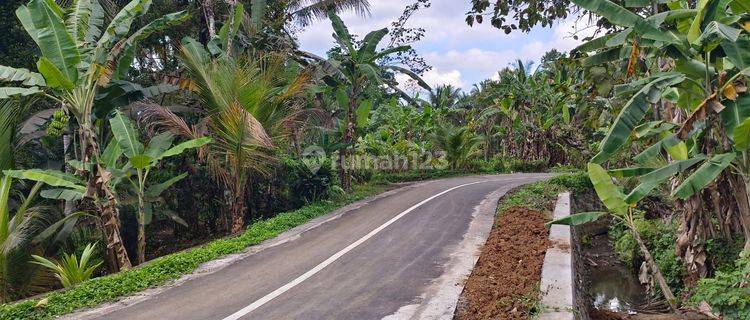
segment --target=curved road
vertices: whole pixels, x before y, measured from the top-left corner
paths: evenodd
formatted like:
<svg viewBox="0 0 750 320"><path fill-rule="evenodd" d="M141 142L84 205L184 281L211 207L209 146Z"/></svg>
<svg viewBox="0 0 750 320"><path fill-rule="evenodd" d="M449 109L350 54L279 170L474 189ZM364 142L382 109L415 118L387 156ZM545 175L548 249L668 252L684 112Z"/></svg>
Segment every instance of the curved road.
<svg viewBox="0 0 750 320"><path fill-rule="evenodd" d="M68 317L79 319L302 319L450 319L464 278L468 275L490 230L498 198L511 188L551 177L545 174L516 174L453 178L413 184L349 206L282 235L283 241L253 249L218 268L174 285L97 309Z"/></svg>

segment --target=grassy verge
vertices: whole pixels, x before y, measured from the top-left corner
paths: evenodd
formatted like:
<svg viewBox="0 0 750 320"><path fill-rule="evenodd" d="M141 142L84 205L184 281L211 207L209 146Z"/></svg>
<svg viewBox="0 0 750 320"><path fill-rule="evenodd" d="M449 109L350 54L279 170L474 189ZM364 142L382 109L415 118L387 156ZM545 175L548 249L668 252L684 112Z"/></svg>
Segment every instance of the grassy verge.
<svg viewBox="0 0 750 320"><path fill-rule="evenodd" d="M502 198L498 207L498 212L501 213L508 208L516 206L539 211L549 210L549 205L551 201L555 200L558 194L567 191L575 192L586 188L591 185L587 175L582 173L575 173L558 176L547 181L542 181L522 186L512 190Z"/></svg>
<svg viewBox="0 0 750 320"><path fill-rule="evenodd" d="M50 292L39 299L29 299L17 303L0 305L0 319L50 319L83 308L91 307L160 285L192 272L202 264L229 254L238 253L250 246L259 244L265 240L275 237L283 232L348 204L382 192L387 188L382 184L370 184L356 187L354 191L341 200L315 203L293 211L280 214L273 218L255 222L241 236L225 239L219 239L197 248L172 254L158 258L143 267L134 269L84 282L70 290Z"/></svg>

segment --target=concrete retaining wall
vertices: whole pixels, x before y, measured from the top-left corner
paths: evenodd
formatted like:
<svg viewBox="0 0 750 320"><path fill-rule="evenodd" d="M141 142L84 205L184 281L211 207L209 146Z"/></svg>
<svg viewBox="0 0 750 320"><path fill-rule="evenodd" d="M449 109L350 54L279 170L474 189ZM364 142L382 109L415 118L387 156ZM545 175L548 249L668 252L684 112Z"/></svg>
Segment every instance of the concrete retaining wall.
<svg viewBox="0 0 750 320"><path fill-rule="evenodd" d="M574 275L572 265L571 227L561 225L553 225L550 229L549 238L553 246L547 250L542 270L541 285L542 296L541 300L542 310L538 319L547 320L559 320L576 319L574 308ZM553 215L553 219L560 219L571 214L571 201L570 192L559 194Z"/></svg>

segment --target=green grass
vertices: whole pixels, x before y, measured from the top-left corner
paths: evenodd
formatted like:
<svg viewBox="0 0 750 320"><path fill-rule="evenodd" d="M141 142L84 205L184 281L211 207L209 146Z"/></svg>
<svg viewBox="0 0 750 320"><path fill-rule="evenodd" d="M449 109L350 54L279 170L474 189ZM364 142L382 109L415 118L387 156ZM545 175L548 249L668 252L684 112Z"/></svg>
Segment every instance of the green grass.
<svg viewBox="0 0 750 320"><path fill-rule="evenodd" d="M91 307L142 291L148 288L164 284L192 272L202 264L226 255L240 252L250 246L259 244L265 240L275 237L285 231L348 204L382 192L386 189L385 185L380 184L360 185L344 199L337 201L318 202L290 212L280 214L273 218L255 222L241 235L236 237L216 240L197 248L161 257L142 267L83 282L79 285L68 290L51 292L38 299L32 299L10 304L0 305L0 319L50 319L83 308Z"/></svg>
<svg viewBox="0 0 750 320"><path fill-rule="evenodd" d="M561 175L553 178L547 181L542 181L525 185L512 190L502 199L497 212L501 212L508 208L516 206L523 207L533 210L542 211L548 210L549 203L557 198L557 194L567 191L575 192L590 186L590 182L587 175L580 173Z"/></svg>

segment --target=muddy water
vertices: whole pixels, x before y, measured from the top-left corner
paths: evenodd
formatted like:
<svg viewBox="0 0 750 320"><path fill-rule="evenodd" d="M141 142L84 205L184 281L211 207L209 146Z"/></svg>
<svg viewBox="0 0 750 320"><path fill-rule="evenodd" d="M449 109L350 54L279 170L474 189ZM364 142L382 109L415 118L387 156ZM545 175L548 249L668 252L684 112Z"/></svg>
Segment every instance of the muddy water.
<svg viewBox="0 0 750 320"><path fill-rule="evenodd" d="M580 242L578 246L576 261L577 274L579 278L578 295L580 299L578 303L583 310L590 311L596 309L617 312L626 314L637 309L647 302L647 294L645 289L639 282L636 275L623 264L616 255L608 237L608 219L601 219L600 221L577 227L575 233ZM602 205L593 193L579 194L574 197L573 208L574 212L601 211Z"/></svg>
<svg viewBox="0 0 750 320"><path fill-rule="evenodd" d="M644 289L630 272L621 265L611 265L592 268L589 274L591 283L589 288L593 306L596 309L627 313L634 310L640 305L646 302Z"/></svg>

